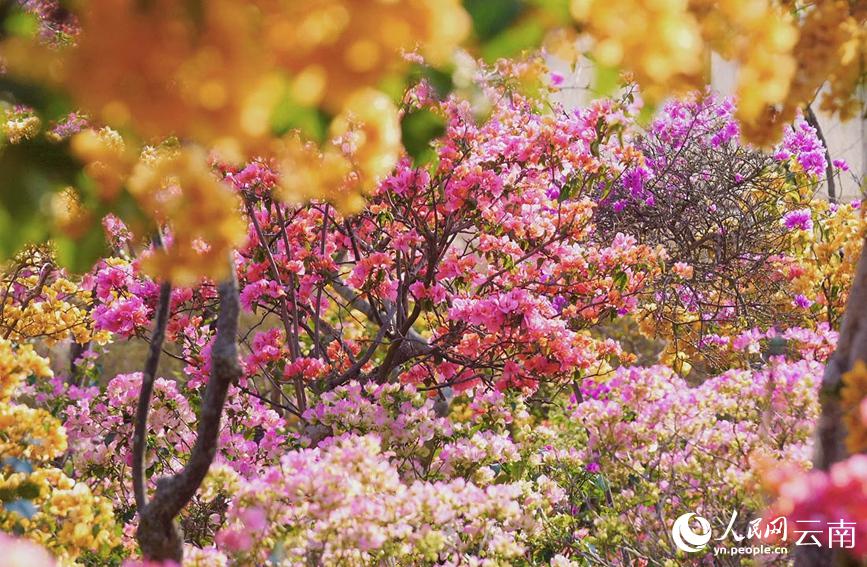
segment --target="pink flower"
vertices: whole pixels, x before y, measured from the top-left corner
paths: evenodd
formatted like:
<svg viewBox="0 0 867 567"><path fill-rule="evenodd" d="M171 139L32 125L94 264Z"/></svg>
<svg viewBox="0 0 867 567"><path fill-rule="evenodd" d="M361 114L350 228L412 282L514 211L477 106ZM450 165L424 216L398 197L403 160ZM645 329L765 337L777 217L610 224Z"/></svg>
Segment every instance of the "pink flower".
<svg viewBox="0 0 867 567"><path fill-rule="evenodd" d="M549 75L550 82L552 86L556 87L560 87L564 82L564 77L561 73L555 72L551 72Z"/></svg>
<svg viewBox="0 0 867 567"><path fill-rule="evenodd" d="M833 166L843 172L849 171L850 168L848 164L845 160L841 159L837 159L832 161Z"/></svg>
<svg viewBox="0 0 867 567"><path fill-rule="evenodd" d="M251 548L253 544L252 537L247 533L238 529L229 529L220 531L215 538L218 546L223 549L230 552L242 552Z"/></svg>
<svg viewBox="0 0 867 567"><path fill-rule="evenodd" d="M49 553L42 547L37 544L24 539L15 538L0 532L0 555L4 567L54 567L56 563Z"/></svg>
<svg viewBox="0 0 867 567"><path fill-rule="evenodd" d="M134 296L127 298L118 299L107 305L98 305L93 312L95 328L116 333L125 337L133 335L137 327L148 326L150 319L150 311L139 296Z"/></svg>
<svg viewBox="0 0 867 567"><path fill-rule="evenodd" d="M278 298L285 295L285 291L281 285L273 280L258 280L247 285L243 289L240 294L240 301L243 308L248 311L253 309L253 305L263 296L274 298Z"/></svg>
<svg viewBox="0 0 867 567"><path fill-rule="evenodd" d="M248 508L241 512L239 516L246 527L253 532L259 532L264 531L267 526L267 516L261 508L254 507L252 508Z"/></svg>

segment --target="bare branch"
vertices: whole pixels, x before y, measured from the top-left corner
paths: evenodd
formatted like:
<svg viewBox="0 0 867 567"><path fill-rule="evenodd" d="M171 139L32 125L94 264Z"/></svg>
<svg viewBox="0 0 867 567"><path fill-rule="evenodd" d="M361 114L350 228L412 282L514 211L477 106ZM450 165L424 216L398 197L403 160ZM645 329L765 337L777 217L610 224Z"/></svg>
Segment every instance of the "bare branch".
<svg viewBox="0 0 867 567"><path fill-rule="evenodd" d="M135 421L133 443L132 470L132 478L133 488L137 509L143 509L147 503L146 491L145 466L146 443L148 414L157 370L164 340L170 306L171 286L170 282L161 283L154 329L150 340L148 356L144 368Z"/></svg>

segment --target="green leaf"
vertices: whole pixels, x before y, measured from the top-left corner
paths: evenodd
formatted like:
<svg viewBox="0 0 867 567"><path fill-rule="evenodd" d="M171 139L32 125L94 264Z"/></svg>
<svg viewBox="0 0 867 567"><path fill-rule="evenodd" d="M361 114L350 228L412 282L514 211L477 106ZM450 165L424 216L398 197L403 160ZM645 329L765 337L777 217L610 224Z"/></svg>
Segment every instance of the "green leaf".
<svg viewBox="0 0 867 567"><path fill-rule="evenodd" d="M445 125L442 118L427 110L418 110L405 115L401 123L402 135L404 146L416 165L429 163L435 155L430 143L445 132Z"/></svg>
<svg viewBox="0 0 867 567"><path fill-rule="evenodd" d="M74 109L71 102L65 95L60 92L44 86L24 82L11 78L7 75L0 75L0 98L13 103L26 105L32 107L40 117L46 120L57 120L65 116Z"/></svg>
<svg viewBox="0 0 867 567"><path fill-rule="evenodd" d="M620 69L616 67L599 65L598 62L595 66L594 90L596 95L600 97L608 97L615 93L616 89L620 87Z"/></svg>
<svg viewBox="0 0 867 567"><path fill-rule="evenodd" d="M489 41L512 25L525 9L524 2L517 0L499 0L495 3L488 0L463 0L464 7L471 17L474 31L478 39L483 42Z"/></svg>
<svg viewBox="0 0 867 567"><path fill-rule="evenodd" d="M618 289L622 291L626 286L628 282L628 277L626 273L621 271L616 273L613 278L613 282Z"/></svg>
<svg viewBox="0 0 867 567"><path fill-rule="evenodd" d="M536 6L544 10L548 16L552 16L560 26L571 25L573 22L570 11L570 0L528 0L529 4Z"/></svg>
<svg viewBox="0 0 867 567"><path fill-rule="evenodd" d="M561 203L575 196L575 192L579 185L580 181L578 175L571 175L564 183L563 187L561 189L557 199Z"/></svg>
<svg viewBox="0 0 867 567"><path fill-rule="evenodd" d="M8 34L25 37L33 37L37 34L39 27L39 23L37 17L33 14L21 11L14 11L3 21L5 30Z"/></svg>
<svg viewBox="0 0 867 567"><path fill-rule="evenodd" d="M94 222L82 237L73 239L67 236L56 236L52 238L56 253L56 257L60 265L76 273L81 273L89 270L102 257L107 255L109 251L104 236L104 232L100 223Z"/></svg>
<svg viewBox="0 0 867 567"><path fill-rule="evenodd" d="M305 107L300 105L287 95L273 111L271 122L273 132L277 135L282 135L292 130L298 130L307 138L320 142L324 141L331 118L318 108Z"/></svg>
<svg viewBox="0 0 867 567"><path fill-rule="evenodd" d="M39 496L40 492L39 486L31 482L27 481L20 484L17 488L17 495L22 499L29 500L33 500Z"/></svg>
<svg viewBox="0 0 867 567"><path fill-rule="evenodd" d="M613 180L609 179L605 181L605 187L602 193L599 198L600 201L606 199L610 194L613 187Z"/></svg>
<svg viewBox="0 0 867 567"><path fill-rule="evenodd" d="M69 153L67 144L54 144L40 138L0 148L0 260L9 258L28 243L43 242L49 238L51 228L46 209L52 195L57 191L73 184L81 166Z"/></svg>
<svg viewBox="0 0 867 567"><path fill-rule="evenodd" d="M525 22L509 28L490 41L482 47L482 56L487 62L492 62L498 59L518 55L523 51L537 46L542 40L546 31L541 22L534 20L529 20Z"/></svg>

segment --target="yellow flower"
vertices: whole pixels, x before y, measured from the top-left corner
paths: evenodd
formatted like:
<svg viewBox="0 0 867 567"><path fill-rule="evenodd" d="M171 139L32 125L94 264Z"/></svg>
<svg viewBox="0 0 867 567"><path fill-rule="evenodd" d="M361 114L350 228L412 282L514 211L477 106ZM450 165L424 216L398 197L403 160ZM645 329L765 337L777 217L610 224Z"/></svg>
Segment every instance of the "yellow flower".
<svg viewBox="0 0 867 567"><path fill-rule="evenodd" d="M84 170L96 184L101 198L107 201L113 200L118 194L135 161L134 157L129 151L121 135L116 131L106 127L99 130L87 129L75 135L71 141L71 149L74 155L84 162Z"/></svg>
<svg viewBox="0 0 867 567"><path fill-rule="evenodd" d="M347 101L344 111L332 122L331 131L338 145L343 146L362 178L361 183L365 189L371 189L395 167L401 148L401 131L397 108L387 96L372 89L364 89L353 94Z"/></svg>
<svg viewBox="0 0 867 567"><path fill-rule="evenodd" d="M33 408L14 402L15 390L27 376L47 377L51 374L47 361L37 355L29 345L17 345L0 339L0 455L23 459L35 467L32 473L16 472L10 467L0 467L0 491L14 494L25 485L29 490L36 512L30 519L0 505L0 530L7 532L22 528L26 538L44 545L57 555L61 565L71 564L83 553L118 544L118 540L112 505L107 499L93 495L89 487L70 478L63 472L50 464L65 453L67 446L66 433L59 420L42 409Z"/></svg>
<svg viewBox="0 0 867 567"><path fill-rule="evenodd" d="M862 62L867 52L867 13L862 3L841 0L821 0L812 2L769 0L666 0L651 2L639 0L572 0L572 15L595 41L593 53L601 65L620 67L631 73L649 99L654 100L704 84L711 50L738 64L738 116L742 123L743 136L753 142L767 147L780 138L784 125L791 122L798 108L811 101L818 89L827 81L830 86L823 98L822 109L837 113L844 119L855 115L859 106L857 87L863 80ZM790 15L798 12L797 20Z"/></svg>
<svg viewBox="0 0 867 567"><path fill-rule="evenodd" d="M246 224L240 215L240 201L237 195L216 177L209 167L203 150L196 147L185 147L177 151L161 151L149 160L143 160L136 166L129 183L130 190L149 214L159 222L167 224L171 231L171 241L165 248L155 250L141 262L143 271L156 278L170 280L180 286L195 284L202 276L218 280L224 278L230 270L229 252L243 243L246 236Z"/></svg>
<svg viewBox="0 0 867 567"><path fill-rule="evenodd" d="M42 378L51 376L52 374L47 360L37 355L32 346L28 345L14 346L10 341L0 340L0 402L8 401L22 382L29 376L34 376Z"/></svg>

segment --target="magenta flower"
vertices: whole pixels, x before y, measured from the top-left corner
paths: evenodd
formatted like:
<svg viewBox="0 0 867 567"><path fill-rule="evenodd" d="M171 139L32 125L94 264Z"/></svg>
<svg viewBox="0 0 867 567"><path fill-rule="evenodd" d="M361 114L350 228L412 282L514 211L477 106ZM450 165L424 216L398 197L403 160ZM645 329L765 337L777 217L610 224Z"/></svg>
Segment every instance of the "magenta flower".
<svg viewBox="0 0 867 567"><path fill-rule="evenodd" d="M837 159L832 161L832 163L835 168L845 172L850 170L848 163L845 160L841 159Z"/></svg>
<svg viewBox="0 0 867 567"><path fill-rule="evenodd" d="M803 230L807 231L812 230L813 226L811 211L808 209L800 209L788 213L783 217L782 222L785 227L790 230Z"/></svg>
<svg viewBox="0 0 867 567"><path fill-rule="evenodd" d="M807 123L803 117L799 116L791 127L787 128L784 134L783 142L774 155L777 160L785 161L793 157L807 174L819 177L823 175L827 166L824 147L819 139L815 129Z"/></svg>
<svg viewBox="0 0 867 567"><path fill-rule="evenodd" d="M555 72L551 72L549 76L550 80L552 86L556 87L560 87L564 82L564 77L561 73Z"/></svg>

